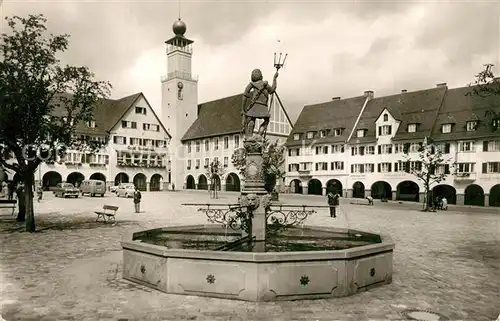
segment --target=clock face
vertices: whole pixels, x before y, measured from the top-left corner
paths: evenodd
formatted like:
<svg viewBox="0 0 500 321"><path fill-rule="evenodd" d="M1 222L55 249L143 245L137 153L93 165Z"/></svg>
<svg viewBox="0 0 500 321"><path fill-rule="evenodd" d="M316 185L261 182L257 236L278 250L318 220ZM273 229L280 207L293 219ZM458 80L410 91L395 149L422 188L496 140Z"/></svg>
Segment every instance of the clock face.
<svg viewBox="0 0 500 321"><path fill-rule="evenodd" d="M177 86L178 86L179 89L182 89L183 87L183 83L182 82L178 82Z"/></svg>

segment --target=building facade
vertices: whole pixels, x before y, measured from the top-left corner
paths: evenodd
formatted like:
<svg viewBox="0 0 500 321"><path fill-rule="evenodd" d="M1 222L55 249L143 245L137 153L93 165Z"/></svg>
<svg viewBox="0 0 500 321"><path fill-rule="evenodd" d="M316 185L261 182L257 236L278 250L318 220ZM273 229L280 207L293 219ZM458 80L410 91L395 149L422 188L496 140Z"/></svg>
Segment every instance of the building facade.
<svg viewBox="0 0 500 321"><path fill-rule="evenodd" d="M168 144L170 136L142 93L138 93L118 100L101 100L95 108L94 119L85 124L78 124L76 132L77 136L86 136L90 139L105 142L104 146L99 151L91 153L76 149L69 149L63 157L57 156L53 153L46 156L46 161L41 163L35 174L35 180L36 184L42 183L43 187L47 190L61 182L69 182L75 184L87 179L98 179L106 182L108 187L123 182L133 182L142 191L158 191L166 188L169 180L168 159ZM13 179L13 173L8 173L9 179Z"/></svg>
<svg viewBox="0 0 500 321"><path fill-rule="evenodd" d="M431 186L434 196L445 196L450 204L488 206L500 206L500 120L494 116L500 113L500 99L494 96L487 98L466 94L472 91L470 87L450 89L443 83L434 88L412 92L403 91L395 95L374 98L372 92L365 92L364 98L335 99L331 102L304 107L287 141L288 154L286 184L290 192L317 195L324 195L329 187L345 197L363 198L369 195L375 198L386 198L390 200L423 201L424 187L422 182L409 172L411 168L420 166L418 157L420 148L427 136L442 152L447 164L438 169L448 174L444 181Z"/></svg>
<svg viewBox="0 0 500 321"><path fill-rule="evenodd" d="M234 152L243 145L241 107L243 95L239 94L200 104L197 97L198 87L197 78L192 76L191 62L193 51L192 45L194 41L187 39L184 35L187 29L185 23L179 20L173 24L174 37L166 41L168 69L167 76L162 78L162 114L163 122L171 136L170 153L172 176L172 183L179 188L190 189L208 189L210 184L214 184L223 191L239 191L244 183L240 174L233 165L231 159ZM291 130L291 122L276 92L269 100L270 122L267 133L267 138L271 141L280 140L285 141ZM209 181L208 171L209 165L217 158L223 166L223 172L214 178L215 182ZM259 120L255 126L256 130L261 123Z"/></svg>

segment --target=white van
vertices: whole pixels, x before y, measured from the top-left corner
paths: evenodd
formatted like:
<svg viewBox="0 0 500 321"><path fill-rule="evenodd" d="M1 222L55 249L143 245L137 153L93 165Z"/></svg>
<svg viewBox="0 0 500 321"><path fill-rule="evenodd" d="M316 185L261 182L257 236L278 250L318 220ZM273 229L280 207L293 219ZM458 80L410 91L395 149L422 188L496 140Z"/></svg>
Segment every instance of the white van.
<svg viewBox="0 0 500 321"><path fill-rule="evenodd" d="M92 197L96 195L100 195L102 197L103 197L106 191L105 181L95 180L83 180L79 188L82 195L86 194L90 194L91 198Z"/></svg>

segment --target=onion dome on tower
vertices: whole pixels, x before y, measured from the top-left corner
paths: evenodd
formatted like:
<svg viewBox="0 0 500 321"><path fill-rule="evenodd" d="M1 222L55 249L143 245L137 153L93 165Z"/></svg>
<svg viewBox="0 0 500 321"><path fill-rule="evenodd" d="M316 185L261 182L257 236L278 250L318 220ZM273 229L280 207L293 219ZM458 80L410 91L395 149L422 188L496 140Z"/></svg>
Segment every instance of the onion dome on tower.
<svg viewBox="0 0 500 321"><path fill-rule="evenodd" d="M186 24L179 18L178 20L174 22L172 27L173 31L176 36L184 36L185 33L187 29Z"/></svg>

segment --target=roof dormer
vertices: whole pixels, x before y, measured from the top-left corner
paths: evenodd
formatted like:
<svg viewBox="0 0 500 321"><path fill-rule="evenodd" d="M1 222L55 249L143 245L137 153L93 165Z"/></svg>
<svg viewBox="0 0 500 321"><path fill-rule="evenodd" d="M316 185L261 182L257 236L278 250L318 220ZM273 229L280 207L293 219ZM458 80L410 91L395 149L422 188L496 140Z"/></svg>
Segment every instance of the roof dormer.
<svg viewBox="0 0 500 321"><path fill-rule="evenodd" d="M306 134L306 138L309 139L313 139L315 137L316 133L315 131L308 131Z"/></svg>
<svg viewBox="0 0 500 321"><path fill-rule="evenodd" d="M417 132L418 128L420 125L421 124L416 122L414 123L409 123L407 126L407 132L409 133L413 133Z"/></svg>

